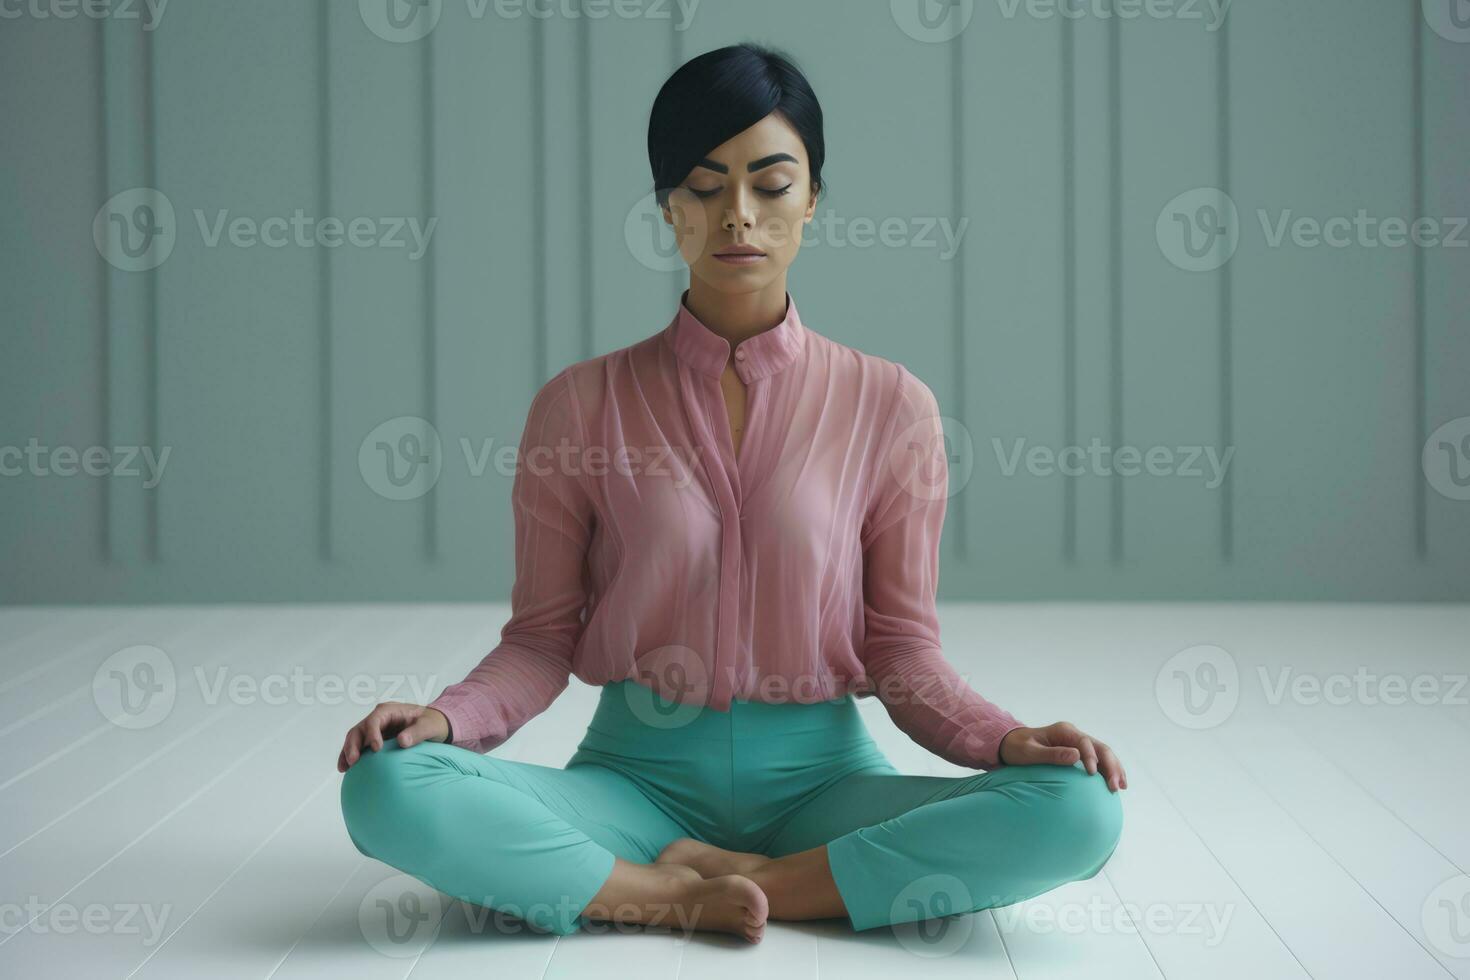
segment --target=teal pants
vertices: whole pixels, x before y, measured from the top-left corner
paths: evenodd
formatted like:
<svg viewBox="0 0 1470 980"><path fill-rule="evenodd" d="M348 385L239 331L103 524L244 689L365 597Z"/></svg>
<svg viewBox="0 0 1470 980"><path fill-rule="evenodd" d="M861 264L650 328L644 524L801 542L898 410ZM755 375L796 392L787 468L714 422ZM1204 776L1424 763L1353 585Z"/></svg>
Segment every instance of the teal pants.
<svg viewBox="0 0 1470 980"><path fill-rule="evenodd" d="M1123 826L1121 802L1100 774L1088 774L1079 764L1010 766L958 777L902 775L872 742L851 695L818 704L734 702L729 712L665 701L642 684L625 681L605 686L585 736L563 769L507 760L441 743L367 750L342 778L341 805L346 828L357 849L450 896L516 917L540 929L564 935L581 928L583 910L612 872L615 857L648 864L675 838L690 837L728 849L778 857L825 845L833 878L856 931L1007 905L1096 874L1115 850Z"/></svg>

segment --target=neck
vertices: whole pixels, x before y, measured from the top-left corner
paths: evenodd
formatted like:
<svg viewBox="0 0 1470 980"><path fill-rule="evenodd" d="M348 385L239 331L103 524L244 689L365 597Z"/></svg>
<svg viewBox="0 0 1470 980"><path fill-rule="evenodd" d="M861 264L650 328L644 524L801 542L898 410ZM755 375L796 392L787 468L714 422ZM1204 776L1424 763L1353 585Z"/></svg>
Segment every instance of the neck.
<svg viewBox="0 0 1470 980"><path fill-rule="evenodd" d="M699 321L729 342L732 348L742 341L779 325L787 315L787 297L786 276L782 276L760 290L741 293L723 292L692 276L684 304Z"/></svg>

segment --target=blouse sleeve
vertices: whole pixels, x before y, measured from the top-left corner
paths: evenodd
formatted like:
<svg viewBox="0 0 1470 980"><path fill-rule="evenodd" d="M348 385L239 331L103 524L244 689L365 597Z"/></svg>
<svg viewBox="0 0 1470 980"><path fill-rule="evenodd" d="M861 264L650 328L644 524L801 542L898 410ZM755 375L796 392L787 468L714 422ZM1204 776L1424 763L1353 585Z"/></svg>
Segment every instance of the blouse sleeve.
<svg viewBox="0 0 1470 980"><path fill-rule="evenodd" d="M993 769L1004 765L997 750L1005 734L1023 723L970 688L942 655L936 606L941 532L948 498L948 458L936 399L929 387L899 364L898 393L875 477L876 484L862 531L864 562L864 669L893 722L915 742L950 762L972 768Z"/></svg>
<svg viewBox="0 0 1470 980"><path fill-rule="evenodd" d="M448 686L431 704L449 719L451 744L483 753L499 745L529 720L547 708L568 685L574 649L582 633L588 593L586 557L595 519L591 499L582 477L582 434L567 368L545 384L532 400L519 448L511 496L515 530L512 615L501 631L500 641L461 682Z"/></svg>

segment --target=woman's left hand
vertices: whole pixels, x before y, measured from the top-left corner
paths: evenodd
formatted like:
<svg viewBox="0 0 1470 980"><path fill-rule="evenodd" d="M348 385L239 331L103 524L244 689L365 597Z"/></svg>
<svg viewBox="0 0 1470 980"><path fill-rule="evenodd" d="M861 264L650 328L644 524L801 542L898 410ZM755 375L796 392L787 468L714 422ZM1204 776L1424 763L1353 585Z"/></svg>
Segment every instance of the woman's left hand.
<svg viewBox="0 0 1470 980"><path fill-rule="evenodd" d="M1126 774L1116 754L1103 741L1087 735L1069 722L1061 721L1041 728L1022 727L1014 729L1005 736L1000 745L1001 761L1007 765L1048 764L1072 766L1080 759L1089 774L1103 773L1110 791L1128 788Z"/></svg>

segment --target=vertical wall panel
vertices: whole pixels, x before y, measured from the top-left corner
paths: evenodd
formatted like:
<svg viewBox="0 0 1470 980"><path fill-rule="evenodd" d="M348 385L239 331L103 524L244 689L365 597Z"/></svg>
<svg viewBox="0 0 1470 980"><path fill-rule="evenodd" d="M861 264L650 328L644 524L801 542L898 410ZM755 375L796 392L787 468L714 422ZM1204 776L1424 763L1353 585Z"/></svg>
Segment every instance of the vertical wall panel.
<svg viewBox="0 0 1470 980"><path fill-rule="evenodd" d="M531 18L498 18L493 4L478 18L467 5L447 4L433 34L434 74L435 193L440 220L434 239L439 395L432 419L444 444L444 467L437 486L442 560L435 568L438 594L465 592L485 598L508 594L512 579L510 489L514 471L500 453L517 447L530 399L542 380L527 369L535 361L540 329L529 285L542 259L533 248L533 229L548 192L545 176L533 167L532 145L536 107L528 97L526 82L534 68Z"/></svg>
<svg viewBox="0 0 1470 980"><path fill-rule="evenodd" d="M103 259L99 251L95 261L100 277L103 329L96 346L100 369L98 436L106 446L147 446L158 455L155 350L156 339L156 270L121 267ZM107 19L96 23L99 60L90 99L98 106L100 118L95 159L102 171L99 189L84 199L96 209L108 207L108 222L122 222L131 238L136 230L134 205L108 206L113 197L139 187L150 187L156 181L151 130L147 125L154 108L151 37L136 22ZM150 491L142 479L103 478L93 482L103 506L103 562L124 584L155 558L158 537L156 499L162 491L160 483ZM64 25L74 33L79 25Z"/></svg>
<svg viewBox="0 0 1470 980"><path fill-rule="evenodd" d="M83 568L95 579L106 547L102 480L83 476L28 476L29 463L9 450L23 450L33 437L41 446L87 448L108 439L102 422L105 362L101 342L105 329L104 268L90 236L93 215L102 202L99 145L101 127L99 35L95 21L6 20L0 26L0 115L5 131L4 165L0 167L0 269L0 446L7 447L0 483L0 553L5 554L0 600L32 594L66 594Z"/></svg>
<svg viewBox="0 0 1470 980"><path fill-rule="evenodd" d="M1113 431L1114 362L1111 314L1118 285L1113 281L1111 264L1114 180L1114 142L1120 135L1110 85L1117 52L1109 20L1090 15L1070 21L1063 29L1071 31L1072 71L1075 131L1071 141L1073 186L1075 257L1074 279L1076 387L1073 396L1072 444L1084 447L1113 444L1119 436ZM1075 480L1075 560L1060 563L1059 574L1068 583L1067 590L1086 594L1115 579L1116 570L1112 567L1115 481L1088 468Z"/></svg>
<svg viewBox="0 0 1470 980"><path fill-rule="evenodd" d="M1404 216L1411 212L1409 22L1399 5L1367 0L1238 6L1231 13L1233 127L1232 194L1241 215L1241 240L1234 259L1238 453L1236 474L1239 558L1257 590L1309 597L1357 597L1380 593L1414 565L1413 481L1405 471L1406 451L1414 439L1411 261L1405 248L1298 246L1288 237L1274 247L1261 223L1300 219Z"/></svg>
<svg viewBox="0 0 1470 980"><path fill-rule="evenodd" d="M315 19L312 7L278 0L249 7L181 6L169 10L152 36L158 189L171 200L178 225L175 250L158 269L157 350L161 442L173 451L159 494L161 575L181 582L203 577L242 597L288 597L307 585L315 556L316 398L317 256L287 224L299 210L309 218L318 215L316 172Z"/></svg>
<svg viewBox="0 0 1470 980"><path fill-rule="evenodd" d="M653 237L661 229L648 223L658 217L645 203L653 188L646 143L650 109L659 88L673 68L671 49L684 17L677 4L629 4L621 17L616 4L603 8L605 16L590 21L589 111L591 159L586 163L583 180L590 189L589 218L583 231L590 245L591 323L592 353L600 353L633 343L662 329L675 314L678 295L688 284L687 266L668 271L653 257L672 255L654 250L660 241L672 244L672 231ZM629 215L635 211L642 220L634 219L635 243L628 242Z"/></svg>
<svg viewBox="0 0 1470 980"><path fill-rule="evenodd" d="M1173 594L1179 581L1168 571L1180 562L1200 571L1220 567L1219 511L1221 494L1206 448L1225 465L1227 448L1219 445L1221 399L1218 336L1220 272L1181 269L1166 257L1158 228L1160 213L1177 194L1220 186L1216 84L1220 35L1201 20L1170 16L1119 21L1121 80L1121 247L1121 425L1110 466L1122 474L1122 567L1162 595ZM1169 235L1178 233L1178 223L1164 220ZM1165 237L1163 243L1175 249L1180 241Z"/></svg>
<svg viewBox="0 0 1470 980"><path fill-rule="evenodd" d="M1465 419L1448 433L1451 443L1470 436L1470 230L1464 226L1470 217L1470 84L1470 29L1442 35L1416 18L1405 26L1420 32L1424 146L1421 175L1423 216L1434 219L1441 239L1454 239L1424 250L1422 271L1424 403L1422 429L1426 438L1447 423ZM1450 496L1426 482L1422 470L1415 470L1417 444L1403 461L1423 498L1426 557L1423 580L1437 595L1463 597L1470 578L1470 498L1470 446L1461 440L1457 451L1437 445L1430 449L1444 462L1444 454L1452 451L1456 478L1439 484L1456 496Z"/></svg>
<svg viewBox="0 0 1470 980"><path fill-rule="evenodd" d="M976 468L964 495L969 518L969 594L1023 595L1053 576L1064 552L1065 480L1050 463L1028 464L1031 452L1060 453L1066 434L1063 229L1062 186L1064 172L1060 62L1062 19L1027 15L1024 6L1008 17L1003 5L976 4L974 18L957 41L963 58L963 87L952 95L962 101L965 217L969 219L962 272L965 295L965 421L973 436Z"/></svg>
<svg viewBox="0 0 1470 980"><path fill-rule="evenodd" d="M591 26L584 16L555 16L537 19L533 29L539 36L536 49L541 52L538 81L544 101L537 109L545 157L539 162L545 179L540 212L543 262L536 287L542 305L545 363L536 366L535 376L542 382L566 365L592 355L590 286L592 233L588 223L592 198L591 170L598 166L600 155L589 142L589 64ZM575 0L564 8L579 11L580 3Z"/></svg>
<svg viewBox="0 0 1470 980"><path fill-rule="evenodd" d="M343 245L331 255L331 309L334 471L332 536L338 587L376 598L395 597L398 583L424 566L425 495L398 501L372 489L359 468L358 446L382 423L406 416L424 417L431 412L424 382L426 262L412 259L412 249L368 246ZM367 219L373 229L389 219L415 218L423 227L432 216L424 215L424 40L389 40L369 29L356 4L332 4L329 29L332 108L330 137L334 166L331 207L340 220ZM388 449L372 452L376 461L390 454L406 475L410 460L399 458L396 433L387 438ZM377 242L376 230L364 238Z"/></svg>

